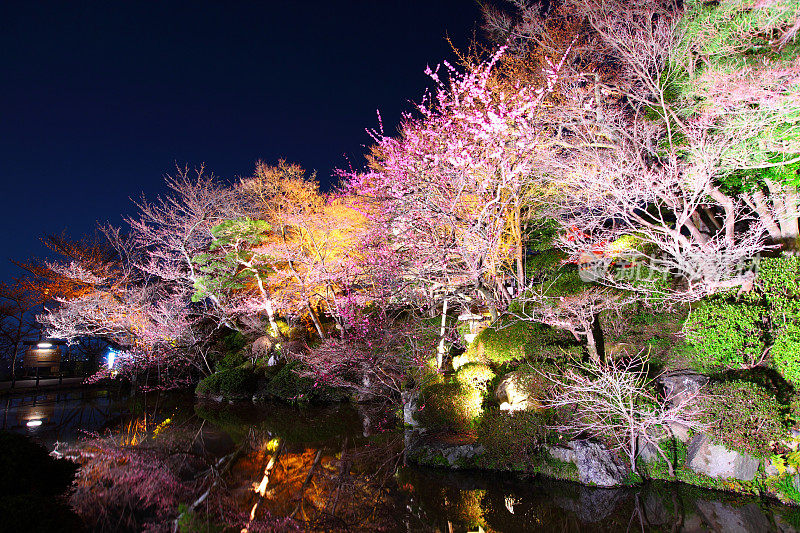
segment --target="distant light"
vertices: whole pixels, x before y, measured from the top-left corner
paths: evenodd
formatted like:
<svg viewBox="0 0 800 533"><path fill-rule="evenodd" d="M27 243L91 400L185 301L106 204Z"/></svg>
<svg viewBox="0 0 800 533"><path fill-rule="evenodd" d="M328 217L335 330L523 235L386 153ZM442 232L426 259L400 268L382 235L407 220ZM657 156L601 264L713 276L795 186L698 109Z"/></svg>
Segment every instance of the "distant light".
<svg viewBox="0 0 800 533"><path fill-rule="evenodd" d="M43 422L39 419L40 420L30 420L26 423L27 427L34 428L32 427L37 427L41 426Z"/></svg>
<svg viewBox="0 0 800 533"><path fill-rule="evenodd" d="M53 346L53 344L49 342L39 342L37 345L38 348L52 348Z"/></svg>
<svg viewBox="0 0 800 533"><path fill-rule="evenodd" d="M116 359L117 353L114 349L110 349L107 355L107 365L108 369L113 369L114 363Z"/></svg>

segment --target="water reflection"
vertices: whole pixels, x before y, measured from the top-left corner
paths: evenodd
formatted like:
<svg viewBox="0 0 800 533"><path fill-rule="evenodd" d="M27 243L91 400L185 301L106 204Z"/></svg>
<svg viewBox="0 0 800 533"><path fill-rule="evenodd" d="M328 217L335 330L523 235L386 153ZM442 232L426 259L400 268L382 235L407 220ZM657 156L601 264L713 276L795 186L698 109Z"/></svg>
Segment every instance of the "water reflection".
<svg viewBox="0 0 800 533"><path fill-rule="evenodd" d="M620 531L680 531L797 532L800 511L777 504L674 484L655 484L627 490L596 489L569 483L527 479L499 473L439 471L403 465L403 438L387 411L376 407L351 406L299 409L282 405L232 405L196 402L190 395L160 395L129 398L100 394L81 397L65 396L18 399L4 411L4 427L25 433L37 432L49 439L72 440L68 452L83 464L72 502L94 530L137 531L143 528L194 531L222 524L249 531L405 531L409 532ZM77 439L78 428L98 433L94 439ZM41 425L32 429L27 422L40 419Z"/></svg>
<svg viewBox="0 0 800 533"><path fill-rule="evenodd" d="M98 390L88 390L77 392L37 392L0 398L0 430L8 430L27 434L49 446L58 441L73 441L84 432L99 432L110 423L114 423L124 410L123 404L108 391Z"/></svg>

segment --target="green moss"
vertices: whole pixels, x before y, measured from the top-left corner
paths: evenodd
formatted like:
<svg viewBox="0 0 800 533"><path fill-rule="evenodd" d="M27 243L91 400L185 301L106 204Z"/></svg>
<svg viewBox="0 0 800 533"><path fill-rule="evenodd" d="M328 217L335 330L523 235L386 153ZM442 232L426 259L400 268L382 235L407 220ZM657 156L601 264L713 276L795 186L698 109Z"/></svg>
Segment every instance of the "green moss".
<svg viewBox="0 0 800 533"><path fill-rule="evenodd" d="M484 329L469 346L463 357L470 361L483 361L493 365L500 365L515 360L542 360L550 358L563 358L569 353L581 350L578 344L565 337L564 333L539 323L530 321L514 320L505 320L497 325Z"/></svg>
<svg viewBox="0 0 800 533"><path fill-rule="evenodd" d="M417 417L423 426L429 429L440 430L447 430L458 433L471 430L476 424L482 413L482 394L477 390L471 387L463 387L457 382L447 382L443 383L437 383L423 389L422 394L423 401L421 411Z"/></svg>
<svg viewBox="0 0 800 533"><path fill-rule="evenodd" d="M256 389L257 379L254 370L247 365L221 371L205 378L197 385L196 394L213 396L220 395L227 399L246 399L251 398Z"/></svg>
<svg viewBox="0 0 800 533"><path fill-rule="evenodd" d="M326 385L309 377L301 377L298 372L302 371L302 366L299 361L292 361L282 366L271 378L259 393L260 396L272 398L293 403L328 403L346 400L348 396L346 392Z"/></svg>
<svg viewBox="0 0 800 533"><path fill-rule="evenodd" d="M478 440L486 449L483 460L485 464L495 469L526 470L527 466L534 462L535 457L541 459L541 450L544 444L555 441L557 437L547 426L552 422L549 414L530 411L511 412L494 409L485 413L480 422L478 430Z"/></svg>
<svg viewBox="0 0 800 533"><path fill-rule="evenodd" d="M479 363L469 363L460 367L457 371L455 377L456 381L463 387L471 387L485 394L487 386L495 377L495 372L487 365Z"/></svg>

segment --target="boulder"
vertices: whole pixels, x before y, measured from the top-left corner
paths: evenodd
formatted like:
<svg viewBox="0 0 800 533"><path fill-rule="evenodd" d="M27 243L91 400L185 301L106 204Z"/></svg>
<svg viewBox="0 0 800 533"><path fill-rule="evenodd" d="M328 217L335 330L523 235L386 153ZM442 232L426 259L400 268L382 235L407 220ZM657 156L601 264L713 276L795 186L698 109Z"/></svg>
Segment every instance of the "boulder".
<svg viewBox="0 0 800 533"><path fill-rule="evenodd" d="M420 425L416 418L416 414L420 411L420 395L419 391L402 391L401 396L403 407L403 417L404 425L414 429L419 427Z"/></svg>
<svg viewBox="0 0 800 533"><path fill-rule="evenodd" d="M682 371L665 374L658 378L657 382L662 388L665 396L672 405L677 405L687 402L697 395L700 390L708 381L709 377L690 371Z"/></svg>
<svg viewBox="0 0 800 533"><path fill-rule="evenodd" d="M275 346L275 342L273 338L268 335L264 335L255 340L250 348L255 359L262 358L269 356L268 362L268 366L273 366L276 362L274 355L272 353Z"/></svg>
<svg viewBox="0 0 800 533"><path fill-rule="evenodd" d="M548 448L550 455L564 462L573 462L578 468L578 478L581 483L603 487L612 487L621 485L627 474L627 470L615 454L600 444L586 440L575 440L570 442L565 446L553 446Z"/></svg>
<svg viewBox="0 0 800 533"><path fill-rule="evenodd" d="M687 426L683 424L676 422L671 422L667 424L667 428L670 434L675 438L679 440L684 443L688 443L691 439L692 430Z"/></svg>
<svg viewBox="0 0 800 533"><path fill-rule="evenodd" d="M750 481L754 479L760 464L759 460L748 455L730 450L721 445L713 443L708 435L704 433L698 433L689 444L687 455L687 465L695 472L718 478L733 478L744 481Z"/></svg>
<svg viewBox="0 0 800 533"><path fill-rule="evenodd" d="M638 437L637 441L638 457L647 463L649 463L663 459L655 445L647 441L643 437Z"/></svg>
<svg viewBox="0 0 800 533"><path fill-rule="evenodd" d="M761 508L755 502L740 506L729 505L720 501L709 501L698 499L693 502L710 531L721 531L734 533L738 532L745 533L760 531L774 531L774 527L767 518Z"/></svg>
<svg viewBox="0 0 800 533"><path fill-rule="evenodd" d="M472 465L477 457L481 455L485 452L485 448L479 444L466 444L443 449L441 454L444 456L451 468L458 469L462 467L462 465Z"/></svg>
<svg viewBox="0 0 800 533"><path fill-rule="evenodd" d="M505 375L498 385L495 392L495 396L500 405L501 410L515 411L526 410L537 410L541 409L541 404L536 397L534 383L534 378L530 374L519 372L512 372Z"/></svg>

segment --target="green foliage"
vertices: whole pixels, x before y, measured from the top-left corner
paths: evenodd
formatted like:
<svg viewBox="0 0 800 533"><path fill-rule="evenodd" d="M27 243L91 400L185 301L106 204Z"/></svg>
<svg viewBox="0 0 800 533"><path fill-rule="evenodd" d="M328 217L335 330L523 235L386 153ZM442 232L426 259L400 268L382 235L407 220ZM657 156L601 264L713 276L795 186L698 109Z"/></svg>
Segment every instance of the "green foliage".
<svg viewBox="0 0 800 533"><path fill-rule="evenodd" d="M472 387L463 387L457 382L446 382L434 384L422 390L423 407L417 418L425 428L436 430L447 430L457 433L468 431L474 428L482 412L481 406L483 401L481 392Z"/></svg>
<svg viewBox="0 0 800 533"><path fill-rule="evenodd" d="M774 489L787 499L797 504L800 504L800 492L794 484L792 475L787 475L779 478L773 485Z"/></svg>
<svg viewBox="0 0 800 533"><path fill-rule="evenodd" d="M698 370L707 371L716 369L735 368L751 365L759 361L766 348L763 336L763 327L766 311L759 303L737 303L732 295L727 294L709 298L700 303L697 308L693 310L685 324L686 339L697 350Z"/></svg>
<svg viewBox="0 0 800 533"><path fill-rule="evenodd" d="M730 293L714 296L703 300L691 314L684 327L687 339L696 351L698 367L703 370L733 368L739 368L757 363L768 349L770 360L775 369L788 381L800 386L800 257L783 255L778 257L762 259L758 266L758 276L753 290L740 296Z"/></svg>
<svg viewBox="0 0 800 533"><path fill-rule="evenodd" d="M778 441L788 436L783 424L784 418L781 407L774 395L752 383L744 381L713 382L707 389L707 394L698 399L698 404L702 411L701 420L706 426L706 432L717 442L729 448L758 457L771 455L770 441Z"/></svg>
<svg viewBox="0 0 800 533"><path fill-rule="evenodd" d="M486 449L483 461L493 468L523 470L540 454L543 444L557 441L557 437L547 426L553 422L546 413L527 411L508 412L494 409L485 413L480 422L478 429L478 440Z"/></svg>
<svg viewBox="0 0 800 533"><path fill-rule="evenodd" d="M240 399L251 398L255 390L257 382L256 376L252 368L246 366L242 366L217 372L203 379L197 386L196 393L202 395L221 395L227 399Z"/></svg>
<svg viewBox="0 0 800 533"><path fill-rule="evenodd" d="M249 282L256 276L267 276L273 271L264 265L264 260L254 264L254 254L250 249L259 243L270 229L270 225L264 221L242 217L222 222L212 228L213 240L209 247L209 252L196 255L192 260L200 274L194 284L195 292L192 297L192 301L197 302L206 297L222 294L246 288ZM240 268L243 264L247 268Z"/></svg>
<svg viewBox="0 0 800 533"><path fill-rule="evenodd" d="M574 352L581 349L576 343L566 339L562 332L536 322L519 320L507 320L483 330L470 345L464 355L464 359L471 361L479 361L483 360L494 365L500 365L515 360L542 360L550 358L563 358L566 352Z"/></svg>
<svg viewBox="0 0 800 533"><path fill-rule="evenodd" d="M796 155L800 141L800 109L794 97L800 89L796 83L788 82L782 73L793 68L797 53L796 37L791 39L791 29L797 19L797 0L778 0L754 4L745 0L728 0L720 2L693 0L685 3L686 8L678 28L679 39L671 54L671 62L664 75L676 87L678 96L676 110L685 116L707 113L715 118L714 127L707 130L713 135L725 136L720 168L723 188L731 192L752 190L763 185L763 176L760 171L746 170L792 159ZM789 38L781 52L778 45L784 36Z"/></svg>
<svg viewBox="0 0 800 533"><path fill-rule="evenodd" d="M457 370L455 378L460 385L465 388L471 387L485 394L487 386L495 377L495 372L487 365L479 363L469 363L462 366Z"/></svg>
<svg viewBox="0 0 800 533"><path fill-rule="evenodd" d="M189 511L187 505L181 504L178 508L179 518L177 524L177 528L180 533L220 533L227 529L222 525L210 523L197 513Z"/></svg>
<svg viewBox="0 0 800 533"><path fill-rule="evenodd" d="M291 361L282 366L268 382L260 393L266 396L294 403L323 403L343 401L348 398L344 391L330 387L309 377L302 377L298 374L303 368L299 361Z"/></svg>

